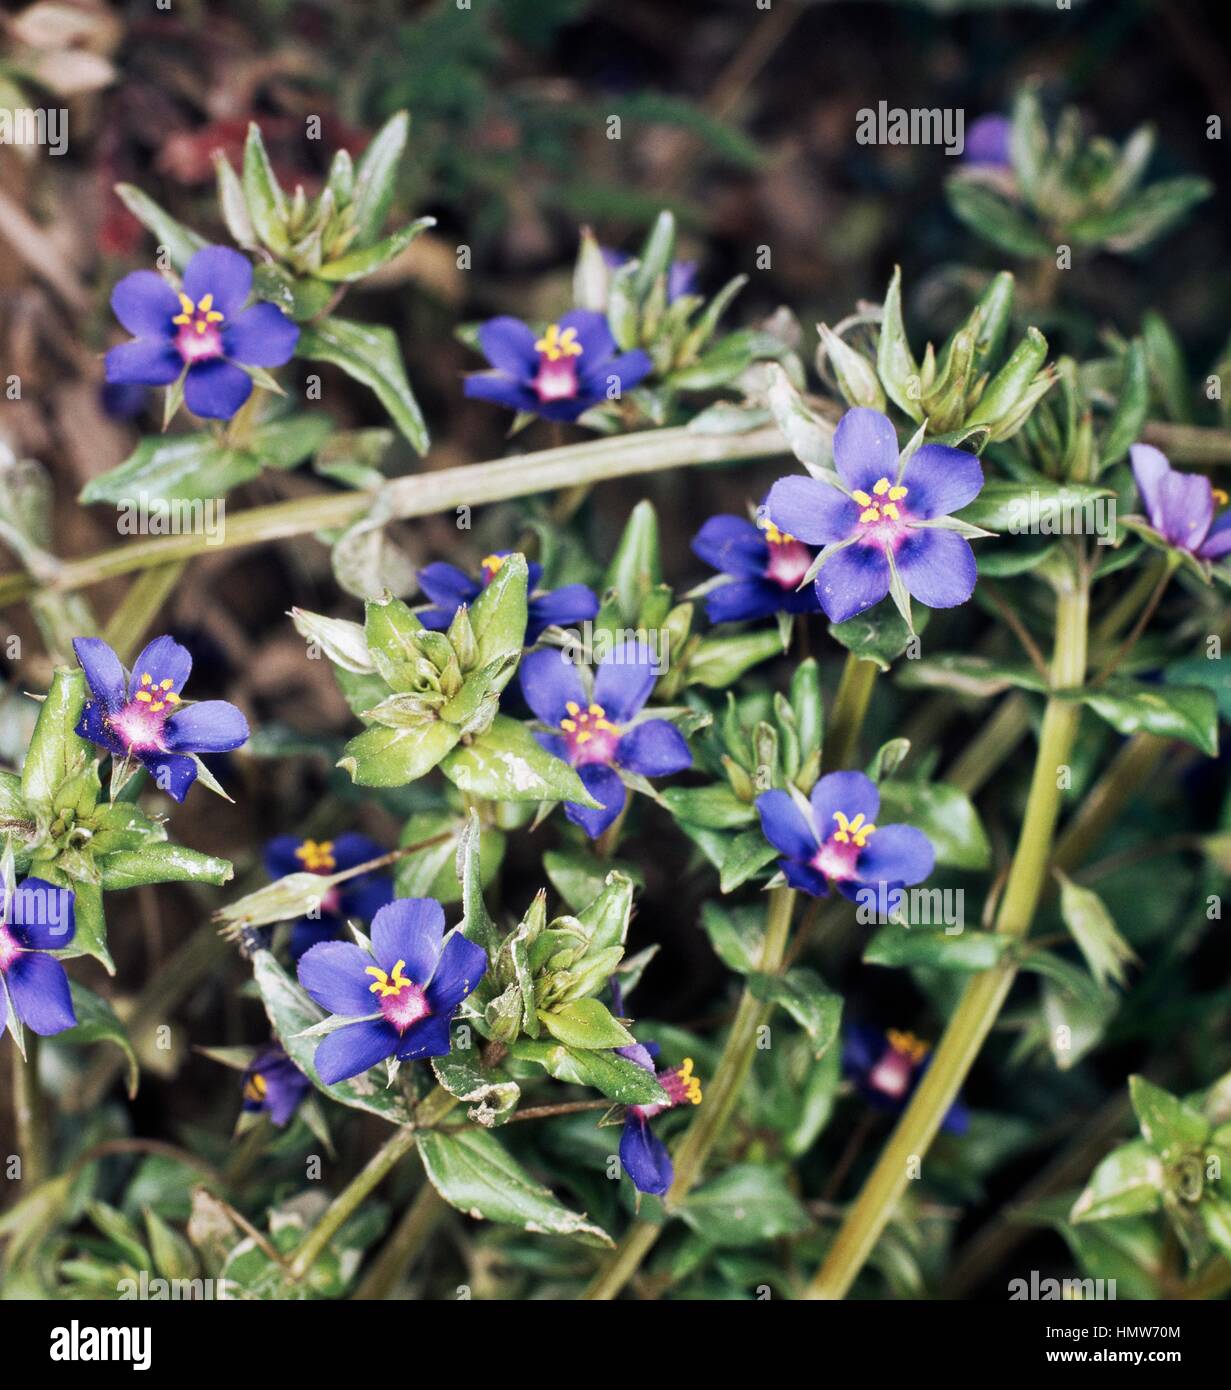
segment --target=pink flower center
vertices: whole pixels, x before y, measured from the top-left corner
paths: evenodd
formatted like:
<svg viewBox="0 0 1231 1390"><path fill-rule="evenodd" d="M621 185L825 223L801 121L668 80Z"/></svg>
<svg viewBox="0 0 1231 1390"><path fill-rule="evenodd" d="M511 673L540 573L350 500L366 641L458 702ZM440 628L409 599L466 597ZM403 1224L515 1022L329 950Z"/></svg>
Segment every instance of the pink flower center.
<svg viewBox="0 0 1231 1390"><path fill-rule="evenodd" d="M0 925L0 973L5 973L22 953L22 949L4 926Z"/></svg>
<svg viewBox="0 0 1231 1390"><path fill-rule="evenodd" d="M600 705L592 702L584 711L577 702L569 701L566 705L567 717L561 721L560 727L565 739L570 764L575 767L595 763L609 764L614 760L620 737L619 727L607 719L605 709Z"/></svg>
<svg viewBox="0 0 1231 1390"><path fill-rule="evenodd" d="M178 326L175 345L184 361L189 364L223 356L223 348L219 326L225 315L213 308L213 294L205 294L197 305L186 295L180 292L181 313L172 319L172 323Z"/></svg>
<svg viewBox="0 0 1231 1390"><path fill-rule="evenodd" d="M687 1057L680 1067L656 1073L656 1078L669 1097L669 1102L644 1105L631 1105L627 1107L629 1112L643 1119L649 1119L662 1112L686 1104L699 1105L702 1100L701 1080L693 1073L693 1060Z"/></svg>
<svg viewBox="0 0 1231 1390"><path fill-rule="evenodd" d="M769 543L769 560L765 573L766 577L776 583L784 590L794 591L800 586L814 558L811 549L788 534L776 539L767 535Z"/></svg>
<svg viewBox="0 0 1231 1390"><path fill-rule="evenodd" d="M926 1057L930 1049L927 1044L915 1037L912 1033L889 1030L886 1035L889 1046L868 1075L867 1082L870 1087L895 1100L902 1099L908 1092L916 1070Z"/></svg>
<svg viewBox="0 0 1231 1390"><path fill-rule="evenodd" d="M170 677L156 682L148 672L141 675L138 688L133 698L118 711L108 716L106 722L131 752L164 751L163 731L166 721L180 702L180 697L172 688L174 682Z"/></svg>
<svg viewBox="0 0 1231 1390"><path fill-rule="evenodd" d="M376 966L366 967L366 973L376 977L369 990L377 997L378 1008L384 1019L402 1034L412 1025L431 1013L424 989L404 975L405 960L399 960L389 973Z"/></svg>
<svg viewBox="0 0 1231 1390"><path fill-rule="evenodd" d="M833 818L837 823L837 828L819 847L810 865L820 871L828 880L842 882L856 878L858 860L870 837L877 829L861 812L850 820L843 812L835 812Z"/></svg>
<svg viewBox="0 0 1231 1390"><path fill-rule="evenodd" d="M869 492L855 489L850 496L860 507L858 535L861 541L878 545L884 549L896 549L906 533L906 523L909 513L903 502L909 490L900 484L893 483L886 477L881 477Z"/></svg>
<svg viewBox="0 0 1231 1390"><path fill-rule="evenodd" d="M549 402L575 398L578 390L576 359L582 355L584 349L576 340L576 329L571 327L561 331L559 325L553 323L534 345L539 355L539 370L533 384L540 401Z"/></svg>

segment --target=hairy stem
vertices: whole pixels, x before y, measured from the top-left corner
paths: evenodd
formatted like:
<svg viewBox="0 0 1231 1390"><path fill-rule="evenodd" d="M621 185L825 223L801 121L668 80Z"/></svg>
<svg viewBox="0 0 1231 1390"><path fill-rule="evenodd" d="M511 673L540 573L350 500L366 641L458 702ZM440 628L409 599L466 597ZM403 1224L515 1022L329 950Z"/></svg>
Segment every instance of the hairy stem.
<svg viewBox="0 0 1231 1390"><path fill-rule="evenodd" d="M714 1145L728 1125L752 1065L758 1034L772 1010L745 987L712 1083L708 1086L701 1108L673 1156L674 1179L664 1201L668 1212L679 1205L698 1181ZM658 1238L663 1227L641 1219L635 1222L583 1295L586 1300L609 1300L616 1297L636 1272ZM784 887L771 890L759 969L765 973L776 973L781 967L786 947L795 895L795 891Z"/></svg>
<svg viewBox="0 0 1231 1390"><path fill-rule="evenodd" d="M808 1287L808 1298L839 1299L846 1295L887 1224L914 1167L929 1148L998 1015L1016 974L1009 962L977 975L967 986L914 1095L849 1212L824 1263ZM1080 718L1080 705L1052 698L1046 707L1025 815L996 922L996 930L1018 940L1027 934L1047 878L1055 829L1061 807L1060 768L1068 762ZM1088 591L1084 578L1059 596L1051 685L1055 691L1079 686L1084 679L1087 655Z"/></svg>

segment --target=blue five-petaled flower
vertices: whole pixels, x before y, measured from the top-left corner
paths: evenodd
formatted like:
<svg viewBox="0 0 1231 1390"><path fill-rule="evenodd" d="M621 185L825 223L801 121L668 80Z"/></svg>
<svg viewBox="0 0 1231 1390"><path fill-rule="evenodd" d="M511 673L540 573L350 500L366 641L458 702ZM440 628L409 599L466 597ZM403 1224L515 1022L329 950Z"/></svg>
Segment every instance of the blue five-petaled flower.
<svg viewBox="0 0 1231 1390"><path fill-rule="evenodd" d="M831 885L853 901L865 890L873 890L878 905L888 897L890 910L895 906L891 895L904 885L915 885L930 876L936 856L929 838L919 829L903 824L875 825L880 799L876 785L862 772L846 771L828 774L815 783L806 813L788 791L770 790L755 800L765 838L782 854L779 865L790 885L813 896L826 896Z"/></svg>
<svg viewBox="0 0 1231 1390"><path fill-rule="evenodd" d="M253 266L242 254L223 246L208 246L195 253L185 266L179 293L154 271L132 272L115 285L111 298L113 312L134 340L111 349L106 356L106 379L110 384L169 386L184 376L184 401L193 413L203 418L230 419L251 395L253 383L244 366L266 368L284 365L293 355L299 336L298 326L273 303L259 302L244 308L253 284Z"/></svg>
<svg viewBox="0 0 1231 1390"><path fill-rule="evenodd" d="M61 963L47 952L67 947L75 932L75 897L72 891L32 877L11 888L0 878L0 1033L9 1017L10 1008L17 1021L39 1036L50 1036L74 1027L77 1022L66 973Z"/></svg>
<svg viewBox="0 0 1231 1390"><path fill-rule="evenodd" d="M187 649L168 636L160 636L144 647L129 676L113 649L100 638L77 638L72 645L91 689L75 732L119 757L136 759L174 800L182 801L199 772L193 754L231 752L249 739L249 728L241 711L227 701L215 700L183 704L180 693L191 671L192 659Z"/></svg>
<svg viewBox="0 0 1231 1390"><path fill-rule="evenodd" d="M373 872L355 876L327 889L318 905L319 915L302 917L293 923L289 947L291 959L296 962L311 946L340 937L347 919L354 918L368 924L378 911L393 899L393 883L389 876ZM347 831L331 840L317 841L286 835L276 837L265 846L265 868L271 879L279 879L293 873L336 874L381 857L385 852L382 846L362 834Z"/></svg>
<svg viewBox="0 0 1231 1390"><path fill-rule="evenodd" d="M543 747L575 768L588 793L602 806L599 810L566 801L564 808L568 819L582 828L591 839L597 838L616 818L625 804L626 791L618 769L649 777L670 775L691 766L692 757L684 738L676 727L664 719L648 718L634 723L649 697L657 678L652 659L645 645L629 644L614 648L596 669L592 694L587 693L580 670L564 650L545 649L531 653L520 665L520 684L531 711L551 729L536 735Z"/></svg>
<svg viewBox="0 0 1231 1390"><path fill-rule="evenodd" d="M434 630L446 630L461 606L470 606L499 571L510 552L497 552L484 557L480 579L475 579L459 568L445 562L433 562L418 572L419 584L434 606L416 611L424 627ZM539 591L537 587L542 577L542 566L532 562L528 566L528 619L524 643L531 646L549 626L569 627L596 617L600 600L586 584L569 584L554 590Z"/></svg>
<svg viewBox="0 0 1231 1390"><path fill-rule="evenodd" d="M810 545L833 547L815 578L820 603L831 622L843 622L881 601L890 591L893 566L911 596L930 608L947 608L969 600L976 581L975 557L966 538L936 524L972 501L983 487L983 474L978 458L964 451L937 444L924 444L913 453L898 476L898 436L886 415L866 407L847 410L836 430L833 446L835 465L842 487L812 477L794 476L776 481L766 501L766 512L778 529Z"/></svg>
<svg viewBox="0 0 1231 1390"><path fill-rule="evenodd" d="M673 1168L666 1146L650 1129L649 1122L656 1115L684 1104L700 1104L702 1100L701 1082L693 1072L692 1058L686 1058L679 1067L656 1073L654 1062L659 1050L656 1044L635 1044L615 1049L621 1055L654 1074L668 1096L668 1101L644 1105L627 1105L619 1152L622 1165L637 1189L644 1193L661 1196L669 1190L673 1179Z"/></svg>
<svg viewBox="0 0 1231 1390"><path fill-rule="evenodd" d="M1151 526L1173 547L1208 561L1221 559L1231 552L1231 512L1226 491L1215 489L1207 476L1174 471L1165 455L1154 446L1138 443L1130 448L1133 475Z"/></svg>
<svg viewBox="0 0 1231 1390"><path fill-rule="evenodd" d="M815 551L778 527L762 513L756 523L738 516L723 514L707 519L692 542L693 553L717 570L733 578L706 593L706 614L713 623L754 620L769 617L779 612L802 613L819 609L817 590L811 585L800 587L815 557Z"/></svg>
<svg viewBox="0 0 1231 1390"><path fill-rule="evenodd" d="M900 1111L911 1098L930 1061L930 1047L911 1033L892 1029L885 1031L867 1024L853 1024L844 1030L842 1057L843 1071L854 1083L859 1094L875 1108L893 1112ZM944 1132L957 1135L965 1133L969 1125L969 1112L960 1098L953 1102L945 1116L941 1127Z"/></svg>
<svg viewBox="0 0 1231 1390"><path fill-rule="evenodd" d="M273 1044L256 1054L245 1070L242 1085L243 1110L249 1112L267 1112L273 1124L281 1129L288 1124L306 1094L311 1088L311 1083L279 1045Z"/></svg>
<svg viewBox="0 0 1231 1390"><path fill-rule="evenodd" d="M393 1056L399 1061L447 1055L451 1049L450 1023L457 1006L476 988L487 966L486 953L456 930L444 941L444 911L436 899L396 899L376 913L372 923L371 953L350 942L326 942L309 949L298 963L298 981L319 1006L340 1017L355 1020L328 1034L316 1049L314 1062L321 1081L328 1086L357 1075Z"/></svg>
<svg viewBox="0 0 1231 1390"><path fill-rule="evenodd" d="M538 336L526 323L506 315L486 321L478 331L478 345L494 370L469 374L465 383L465 395L559 422L573 421L594 405L617 398L641 382L652 370L651 358L641 348L620 354L604 314L587 310L572 310Z"/></svg>

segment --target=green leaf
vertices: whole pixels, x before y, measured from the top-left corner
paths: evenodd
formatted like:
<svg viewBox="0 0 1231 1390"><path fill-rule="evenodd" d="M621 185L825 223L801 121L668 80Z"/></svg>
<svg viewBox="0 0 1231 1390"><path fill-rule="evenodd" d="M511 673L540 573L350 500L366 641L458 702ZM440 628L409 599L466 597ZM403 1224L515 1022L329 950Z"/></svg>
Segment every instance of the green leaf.
<svg viewBox="0 0 1231 1390"><path fill-rule="evenodd" d="M1056 481L1040 476L1019 480L994 480L986 483L977 498L956 514L960 520L997 533L1055 535L1064 533L1066 518L1081 515L1104 499L1115 496L1111 489L1092 485Z"/></svg>
<svg viewBox="0 0 1231 1390"><path fill-rule="evenodd" d="M523 648L528 618L528 567L524 555L510 554L504 558L497 572L470 608L470 623L477 645L476 667L481 668L520 655ZM499 684L492 687L498 691L511 676L516 666L511 663Z"/></svg>
<svg viewBox="0 0 1231 1390"><path fill-rule="evenodd" d="M472 1127L454 1133L423 1131L416 1140L427 1175L441 1196L454 1207L471 1216L519 1227L537 1234L552 1234L576 1239L587 1245L607 1247L613 1244L606 1232L580 1214L563 1207L547 1189L536 1183L488 1130Z"/></svg>
<svg viewBox="0 0 1231 1390"><path fill-rule="evenodd" d="M758 970L764 942L763 913L756 908L739 908L727 909L712 900L702 904L702 923L719 958L730 969L742 975L750 975Z"/></svg>
<svg viewBox="0 0 1231 1390"><path fill-rule="evenodd" d="M261 242L278 256L285 255L291 247L287 227L288 204L270 164L259 126L252 121L248 128L243 157L241 181L249 216Z"/></svg>
<svg viewBox="0 0 1231 1390"><path fill-rule="evenodd" d="M721 868L720 885L722 893L727 894L741 886L777 857L779 852L775 847L769 844L759 828L742 832L733 838Z"/></svg>
<svg viewBox="0 0 1231 1390"><path fill-rule="evenodd" d="M721 1248L745 1247L784 1237L798 1235L810 1229L811 1221L806 1211L790 1190L781 1171L761 1164L735 1164L714 1181L693 1192L680 1207L680 1214L688 1225L710 1245Z"/></svg>
<svg viewBox="0 0 1231 1390"><path fill-rule="evenodd" d="M1231 1201L1208 1186L1203 1193L1199 1209L1206 1232L1212 1242L1227 1260L1231 1260Z"/></svg>
<svg viewBox="0 0 1231 1390"><path fill-rule="evenodd" d="M424 217L371 246L352 251L336 260L324 263L317 273L319 278L330 283L349 283L363 279L400 254L424 231L436 224L435 217Z"/></svg>
<svg viewBox="0 0 1231 1390"><path fill-rule="evenodd" d="M878 820L880 824L906 822L922 830L932 842L939 866L978 871L988 867L991 856L990 845L977 812L969 797L956 787L942 782L925 783L889 780L879 787L881 802Z"/></svg>
<svg viewBox="0 0 1231 1390"><path fill-rule="evenodd" d="M661 799L673 816L680 820L712 829L731 829L743 827L757 823L756 809L752 804L740 800L726 784L716 783L705 787L693 788L670 787L662 790Z"/></svg>
<svg viewBox="0 0 1231 1390"><path fill-rule="evenodd" d="M782 976L757 972L749 973L749 984L753 994L758 998L781 1006L804 1029L812 1043L813 1055L819 1061L837 1038L843 1006L843 998L830 990L816 973L803 967L790 970Z"/></svg>
<svg viewBox="0 0 1231 1390"><path fill-rule="evenodd" d="M111 975L115 975L115 966L107 946L107 931L102 890L97 884L83 880L69 880L59 872L52 874L44 870L42 875L71 888L75 894L74 907L75 932L64 952L65 957L88 955L98 960Z"/></svg>
<svg viewBox="0 0 1231 1390"><path fill-rule="evenodd" d="M1112 1151L1098 1166L1071 1210L1070 1219L1076 1223L1139 1215L1156 1211L1160 1208L1165 1178L1163 1165L1159 1157L1144 1140L1135 1140Z"/></svg>
<svg viewBox="0 0 1231 1390"><path fill-rule="evenodd" d="M590 997L571 1001L554 1011L538 1010L538 1018L552 1035L567 1046L582 1049L607 1049L632 1045L635 1039L598 999Z"/></svg>
<svg viewBox="0 0 1231 1390"><path fill-rule="evenodd" d="M197 882L220 886L233 878L233 866L230 861L171 843L150 843L139 849L117 851L102 857L99 863L102 889L109 891L162 882Z"/></svg>
<svg viewBox="0 0 1231 1390"><path fill-rule="evenodd" d="M1111 981L1123 986L1126 978L1126 967L1137 960L1136 954L1116 929L1115 923L1102 900L1095 892L1073 882L1067 875L1055 870L1060 883L1060 903L1061 915L1083 955L1094 979L1102 987Z"/></svg>
<svg viewBox="0 0 1231 1390"><path fill-rule="evenodd" d="M615 592L615 599L621 624L627 627L635 626L645 598L662 581L658 521L653 503L643 499L633 508L604 577L603 589Z"/></svg>
<svg viewBox="0 0 1231 1390"><path fill-rule="evenodd" d="M1065 230L1072 241L1080 245L1102 245L1113 251L1123 252L1139 249L1162 235L1183 219L1190 209L1210 196L1213 186L1201 177L1183 176L1154 183L1136 193L1120 207L1078 219Z"/></svg>
<svg viewBox="0 0 1231 1390"><path fill-rule="evenodd" d="M983 184L958 176L946 180L945 191L951 210L958 219L997 248L1014 255L1031 257L1055 256L1055 248L1041 230L1036 227L1023 212L998 193Z"/></svg>
<svg viewBox="0 0 1231 1390"><path fill-rule="evenodd" d="M686 684L718 689L727 688L753 667L782 654L782 642L776 629L772 627L726 637L705 636L692 650L688 657L685 673Z"/></svg>
<svg viewBox="0 0 1231 1390"><path fill-rule="evenodd" d="M470 1105L468 1116L471 1120L487 1128L499 1126L511 1118L520 1098L520 1086L503 1073L483 1068L477 1056L456 1050L446 1056L432 1059L432 1069L439 1083L449 1094Z"/></svg>
<svg viewBox="0 0 1231 1390"><path fill-rule="evenodd" d="M127 1061L127 1088L129 1099L135 1097L138 1088L139 1070L138 1059L127 1032L110 1003L75 981L69 980L72 1001L77 1020L76 1026L55 1036L56 1044L87 1045L102 1041L111 1042L120 1048Z"/></svg>
<svg viewBox="0 0 1231 1390"><path fill-rule="evenodd" d="M357 785L383 787L400 786L420 778L440 763L458 743L460 732L456 727L440 721L432 721L412 727L394 728L376 726L368 729L348 742L338 766L346 770Z"/></svg>
<svg viewBox="0 0 1231 1390"><path fill-rule="evenodd" d="M1217 698L1212 690L1197 686L1161 686L1120 676L1101 685L1083 690L1057 692L1057 697L1086 704L1120 733L1127 735L1144 732L1189 743L1211 758L1218 755Z"/></svg>
<svg viewBox="0 0 1231 1390"><path fill-rule="evenodd" d="M174 268L181 272L194 254L208 244L205 238L178 222L136 186L125 183L115 185L115 191L132 215L155 236L159 244L165 247Z"/></svg>
<svg viewBox="0 0 1231 1390"><path fill-rule="evenodd" d="M913 420L921 423L923 415L920 399L920 374L905 331L901 302L901 269L896 266L884 300L881 328L878 338L877 372L890 399Z"/></svg>
<svg viewBox="0 0 1231 1390"><path fill-rule="evenodd" d="M511 1044L510 1053L513 1058L542 1066L547 1073L560 1081L594 1088L618 1103L645 1105L666 1103L669 1099L652 1072L613 1052L599 1049L577 1049L558 1043L521 1039Z"/></svg>
<svg viewBox="0 0 1231 1390"><path fill-rule="evenodd" d="M989 698L1000 694L1011 688L1020 688L1042 693L1047 691L1048 684L1029 663L996 661L973 653L946 653L930 658L907 662L897 669L897 685L907 689L944 689L979 698Z"/></svg>
<svg viewBox="0 0 1231 1390"><path fill-rule="evenodd" d="M858 658L874 662L881 671L887 671L892 663L905 652L912 640L912 635L905 621L891 604L882 604L840 624L829 624L828 633L842 646ZM915 623L915 634L921 633L925 627L929 610L925 608L921 610Z"/></svg>
<svg viewBox="0 0 1231 1390"><path fill-rule="evenodd" d="M327 1016L281 967L269 950L254 951L252 958L254 977L272 1027L290 1058L318 1089L343 1105L370 1113L394 1125L411 1124L411 1111L400 1089L383 1085L383 1066L331 1086L322 1084L315 1068L314 1057L320 1042L319 1036L302 1036Z"/></svg>
<svg viewBox="0 0 1231 1390"><path fill-rule="evenodd" d="M482 871L480 862L481 840L480 822L477 812L472 808L459 841L456 860L457 874L462 890L463 914L459 929L467 939L482 947L487 953L490 961L494 961L501 945L502 935L487 910L482 891ZM486 974L479 987L480 995L491 985Z"/></svg>
<svg viewBox="0 0 1231 1390"><path fill-rule="evenodd" d="M809 408L783 368L776 363L766 368L769 387L767 398L771 411L793 454L807 466L829 468L833 465L832 446L834 428L831 423L815 415Z"/></svg>
<svg viewBox="0 0 1231 1390"><path fill-rule="evenodd" d="M614 868L639 886L643 881L639 871L635 866L617 861L599 861L589 851L568 851L552 850L543 854L542 862L547 878L571 910L576 912L584 908L603 892L609 871Z"/></svg>
<svg viewBox="0 0 1231 1390"><path fill-rule="evenodd" d="M1198 1110L1139 1075L1129 1077L1130 1099L1144 1139L1157 1152L1165 1156L1205 1142L1210 1132L1210 1123Z"/></svg>
<svg viewBox="0 0 1231 1390"><path fill-rule="evenodd" d="M79 669L57 668L53 675L50 690L42 703L21 772L21 795L26 803L49 808L60 785L69 777L82 770L93 753L92 746L75 733L86 697L85 673Z"/></svg>
<svg viewBox="0 0 1231 1390"><path fill-rule="evenodd" d="M545 750L525 726L508 716L498 714L488 730L468 745L455 748L441 763L442 770L463 792L481 799L518 802L567 801L595 809L599 804L588 793L574 769Z"/></svg>
<svg viewBox="0 0 1231 1390"><path fill-rule="evenodd" d="M1011 943L1005 936L983 931L969 930L949 935L944 929L919 926L909 927L888 923L878 929L864 950L863 959L865 963L891 967L927 967L949 971L976 972L992 968L1000 962Z"/></svg>
<svg viewBox="0 0 1231 1390"><path fill-rule="evenodd" d="M409 114L403 110L394 114L376 134L365 150L355 169L352 205L357 231L356 242L361 246L370 242L379 231L385 220L395 192L397 171L405 148L409 131Z"/></svg>
<svg viewBox="0 0 1231 1390"><path fill-rule="evenodd" d="M609 863L605 866L608 871L598 892L577 914L577 920L588 938L587 956L616 947L623 947L632 911L634 880Z"/></svg>
<svg viewBox="0 0 1231 1390"><path fill-rule="evenodd" d="M393 421L420 455L426 453L430 441L426 424L406 376L396 335L389 328L330 317L302 327L295 354L300 358L330 362L374 392Z"/></svg>
<svg viewBox="0 0 1231 1390"><path fill-rule="evenodd" d="M431 897L445 905L461 901L461 888L456 871L457 854L466 823L451 811L416 813L405 822L399 840L402 847L423 842L448 832L449 838L428 846L398 861L394 870L395 897ZM496 877L504 855L505 835L501 830L485 827L481 834L480 854L483 886L489 886Z"/></svg>

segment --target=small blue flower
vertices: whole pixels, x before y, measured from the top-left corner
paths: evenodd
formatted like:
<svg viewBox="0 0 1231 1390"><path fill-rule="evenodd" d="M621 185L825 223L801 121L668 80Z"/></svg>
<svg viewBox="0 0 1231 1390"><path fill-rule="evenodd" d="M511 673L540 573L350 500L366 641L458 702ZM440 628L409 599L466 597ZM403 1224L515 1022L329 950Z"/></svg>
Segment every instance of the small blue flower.
<svg viewBox="0 0 1231 1390"><path fill-rule="evenodd" d="M720 572L732 576L732 580L706 593L706 610L711 623L757 620L780 612L799 613L819 610L820 604L814 585L798 588L817 553L791 535L783 533L764 515L757 524L735 515L717 515L706 521L690 545L695 555Z"/></svg>
<svg viewBox="0 0 1231 1390"><path fill-rule="evenodd" d="M247 1112L267 1112L274 1126L282 1128L288 1124L311 1085L309 1079L303 1074L280 1046L274 1044L265 1049L252 1059L244 1073L242 1086L243 1110Z"/></svg>
<svg viewBox="0 0 1231 1390"><path fill-rule="evenodd" d="M1011 118L998 114L987 114L975 120L966 133L963 154L964 162L972 165L996 168L1011 169L1010 142L1012 123Z"/></svg>
<svg viewBox="0 0 1231 1390"><path fill-rule="evenodd" d="M671 263L668 270L666 291L667 303L671 304L683 296L695 294L697 290L698 272L697 263L693 261L677 260ZM604 261L610 270L617 270L633 258L629 254L615 249L601 247L601 253Z"/></svg>
<svg viewBox="0 0 1231 1390"><path fill-rule="evenodd" d="M650 1129L649 1121L658 1114L685 1104L699 1105L703 1099L700 1079L693 1074L693 1061L687 1057L678 1068L656 1072L654 1062L659 1050L655 1043L632 1045L616 1049L619 1054L654 1074L668 1096L668 1101L654 1104L627 1106L619 1153L625 1171L639 1191L661 1197L668 1191L673 1179L673 1168L666 1146Z"/></svg>
<svg viewBox="0 0 1231 1390"><path fill-rule="evenodd" d="M107 382L116 385L169 386L184 376L184 401L193 413L203 418L230 419L251 395L252 380L239 364L265 368L284 365L293 354L299 335L298 326L273 303L260 302L244 308L252 288L253 269L246 257L224 246L205 246L186 265L179 294L154 271L134 271L116 284L111 296L112 311L135 340L109 350L105 360Z"/></svg>
<svg viewBox="0 0 1231 1390"><path fill-rule="evenodd" d="M328 1034L316 1049L314 1062L321 1081L328 1086L362 1073L391 1056L401 1061L447 1055L451 1049L450 1022L457 1007L476 988L487 966L486 953L456 930L444 941L444 911L435 899L398 899L378 910L372 923L371 953L350 942L326 942L310 948L298 962L298 981L317 1004L334 1015L355 1020Z"/></svg>
<svg viewBox="0 0 1231 1390"><path fill-rule="evenodd" d="M874 1107L897 1113L908 1103L929 1063L930 1047L910 1033L893 1030L884 1031L866 1024L854 1024L845 1030L842 1057L843 1072L853 1081L860 1095ZM969 1125L969 1111L959 1098L948 1110L942 1124L943 1132L959 1135L965 1133Z"/></svg>
<svg viewBox="0 0 1231 1390"><path fill-rule="evenodd" d="M531 710L553 732L537 734L540 744L576 769L588 793L603 806L599 811L566 801L565 816L594 840L618 817L627 795L617 768L648 777L667 776L691 766L692 758L685 739L674 725L660 718L637 719L657 680L652 660L645 646L632 644L614 649L598 666L594 676L592 693L587 693L580 669L562 649L545 649L533 652L522 661L519 674L522 692Z"/></svg>
<svg viewBox="0 0 1231 1390"><path fill-rule="evenodd" d="M651 358L640 348L620 355L604 314L586 310L572 310L538 337L524 322L505 315L483 323L478 334L480 348L494 370L469 374L465 383L465 395L559 422L573 421L594 405L616 398L640 383L652 370Z"/></svg>
<svg viewBox="0 0 1231 1390"><path fill-rule="evenodd" d="M291 959L297 962L308 949L321 942L340 938L347 919L355 918L366 924L393 898L393 883L389 876L373 872L355 876L327 890L319 904L320 917L302 917L293 924L289 947ZM347 832L332 840L319 842L290 835L277 836L265 846L265 868L272 880L302 872L330 875L347 870L380 857L385 853L383 847L362 834Z"/></svg>
<svg viewBox="0 0 1231 1390"><path fill-rule="evenodd" d="M424 627L434 630L447 630L460 606L472 604L499 571L509 552L497 552L483 558L481 579L475 579L457 567L445 562L433 562L418 572L420 586L434 606L416 612ZM531 562L528 566L529 601L525 645L533 645L548 626L570 627L595 617L599 609L599 600L591 589L581 584L567 585L555 590L539 591L537 586L542 576L542 566Z"/></svg>
<svg viewBox="0 0 1231 1390"><path fill-rule="evenodd" d="M833 623L841 623L880 602L891 590L890 558L910 594L929 608L948 608L968 601L976 581L975 557L965 537L933 524L970 503L983 487L983 472L976 456L948 446L927 443L916 450L898 477L898 441L892 422L883 413L864 407L848 410L836 429L833 448L839 486L808 476L791 476L773 484L764 510L779 529L810 545L834 548L815 578L821 608Z"/></svg>
<svg viewBox="0 0 1231 1390"><path fill-rule="evenodd" d="M0 1029L8 1018L6 999L18 1021L37 1035L50 1036L74 1027L77 1023L66 973L61 963L47 952L67 947L75 932L75 893L32 876L10 890L0 876L0 1007L3 1011Z"/></svg>
<svg viewBox="0 0 1231 1390"><path fill-rule="evenodd" d="M192 659L187 649L166 635L152 640L138 657L130 676L111 647L99 638L77 638L72 645L91 689L76 731L78 735L110 751L116 757L135 757L174 800L181 802L198 774L193 754L229 752L241 746L249 737L248 725L239 708L221 699L185 704L179 695L191 671Z"/></svg>
<svg viewBox="0 0 1231 1390"><path fill-rule="evenodd" d="M875 889L879 899L887 897L893 890L925 880L934 868L935 853L929 838L915 827L896 824L879 827L874 823L879 810L879 791L864 773L844 770L823 776L812 789L807 817L788 791L772 790L757 796L756 805L765 837L783 856L778 863L790 885L813 896L826 896L830 886L854 900L862 889Z"/></svg>
<svg viewBox="0 0 1231 1390"><path fill-rule="evenodd" d="M1165 455L1154 446L1138 443L1130 448L1132 471L1151 526L1172 546L1208 561L1223 559L1231 550L1231 510L1226 492L1213 487L1208 476L1174 471Z"/></svg>

